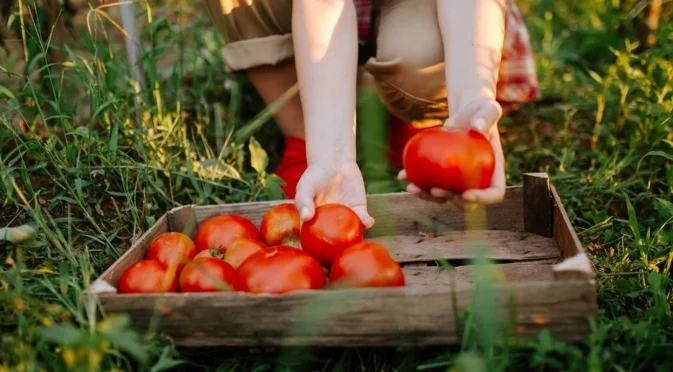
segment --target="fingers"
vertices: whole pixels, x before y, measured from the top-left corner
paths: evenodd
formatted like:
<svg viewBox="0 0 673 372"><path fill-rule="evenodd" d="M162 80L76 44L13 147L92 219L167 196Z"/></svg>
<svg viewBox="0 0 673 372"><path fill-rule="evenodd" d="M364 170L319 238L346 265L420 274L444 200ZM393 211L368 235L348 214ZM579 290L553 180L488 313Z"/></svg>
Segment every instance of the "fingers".
<svg viewBox="0 0 673 372"><path fill-rule="evenodd" d="M468 190L462 194L462 198L466 201L473 203L486 205L491 204L496 204L502 202L504 199L505 194L505 190L498 187L491 187L481 190L482 189Z"/></svg>
<svg viewBox="0 0 673 372"><path fill-rule="evenodd" d="M461 128L470 127L485 134L499 121L502 116L502 107L497 101L493 100L480 99L469 104L463 107L455 113L446 121L445 126L451 128Z"/></svg>
<svg viewBox="0 0 673 372"><path fill-rule="evenodd" d="M470 125L475 129L485 134L491 129L491 127L499 121L502 115L502 108L500 104L496 101L488 101L485 103L481 104L479 108L473 115L470 121Z"/></svg>
<svg viewBox="0 0 673 372"><path fill-rule="evenodd" d="M370 216L367 210L367 206L356 206L351 209L358 215L358 216L362 223L365 227L367 229L372 227L375 223L375 222L374 218Z"/></svg>
<svg viewBox="0 0 673 372"><path fill-rule="evenodd" d="M429 193L424 190L421 189L417 186L413 184L409 184L406 189L409 193L423 200L436 203L444 203L447 201L441 198L437 198L433 196Z"/></svg>
<svg viewBox="0 0 673 372"><path fill-rule="evenodd" d="M303 223L313 218L315 211L315 205L314 201L316 190L313 183L301 178L297 185L295 197L295 203L296 207L300 214L300 218Z"/></svg>
<svg viewBox="0 0 673 372"><path fill-rule="evenodd" d="M407 179L407 174L406 170L402 169L398 174L398 180L402 181L406 181Z"/></svg>

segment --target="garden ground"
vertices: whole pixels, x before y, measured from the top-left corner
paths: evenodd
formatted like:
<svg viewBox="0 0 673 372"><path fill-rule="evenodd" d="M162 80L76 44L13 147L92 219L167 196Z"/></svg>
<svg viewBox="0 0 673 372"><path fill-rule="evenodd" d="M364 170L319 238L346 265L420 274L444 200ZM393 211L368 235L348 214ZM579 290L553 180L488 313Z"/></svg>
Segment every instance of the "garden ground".
<svg viewBox="0 0 673 372"><path fill-rule="evenodd" d="M94 302L79 302L82 290L166 210L187 203L228 203L279 198L278 180L270 174L282 143L268 113L243 77L225 75L218 51L223 43L202 10L183 1L140 2L146 89L140 90L130 78L121 36L115 24L115 6L80 10L70 37L39 37L35 23L45 15L25 1L23 17L11 16L8 22L15 35L27 34L23 43L10 33L6 50L0 50L0 192L0 227L21 227L0 236L0 370L162 370L175 367L187 370L363 370L458 370L673 371L673 329L671 267L673 259L673 120L673 4L664 0L655 45L645 45L647 34L631 16L642 18L650 1L584 1L518 0L532 35L544 98L501 120L509 185L521 183L523 172L548 172L598 273L600 313L591 333L583 342L572 345L559 342L543 332L533 343L490 342L468 337L459 348L423 350L296 350L292 353L256 355L237 350L186 350L174 348L164 336L134 331L123 316L96 321ZM379 103L365 95L359 103L359 144L361 161L369 192L395 191L401 186L381 166L383 142L371 140L385 134ZM53 31L62 36L66 29L57 26Z"/></svg>

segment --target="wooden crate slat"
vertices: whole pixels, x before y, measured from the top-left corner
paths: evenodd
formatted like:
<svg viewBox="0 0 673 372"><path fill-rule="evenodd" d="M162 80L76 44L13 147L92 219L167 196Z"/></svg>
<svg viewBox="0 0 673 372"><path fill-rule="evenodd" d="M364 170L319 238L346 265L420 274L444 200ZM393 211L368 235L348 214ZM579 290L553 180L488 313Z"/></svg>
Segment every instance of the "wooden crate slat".
<svg viewBox="0 0 673 372"><path fill-rule="evenodd" d="M528 233L496 230L476 231L459 231L447 232L439 236L426 236L421 234L407 235L383 236L367 239L380 243L386 247L397 261L402 263L411 262L420 262L439 259L458 260L473 258L476 254L475 247L471 244L480 244L486 248L486 256L491 259L498 260L524 261L541 259L556 258L560 256L558 247L553 239Z"/></svg>
<svg viewBox="0 0 673 372"><path fill-rule="evenodd" d="M406 285L411 286L448 286L455 285L459 286L473 284L476 273L474 265L466 265L453 268L442 268L434 266L406 266L402 269L405 275ZM502 275L500 281L513 283L518 282L532 282L553 281L554 277L551 260L543 260L529 263L516 263L491 265L487 268L496 275Z"/></svg>
<svg viewBox="0 0 673 372"><path fill-rule="evenodd" d="M376 224L366 232L368 236L382 236L420 231L430 233L439 233L465 229L465 215L460 211L456 210L445 204L429 203L407 193L390 193L368 195L368 211L376 220ZM493 230L523 231L523 214L522 210L523 196L523 189L519 186L508 187L505 199L502 203L486 206L486 229ZM208 218L223 213L231 213L244 215L258 226L263 216L269 208L280 203L287 203L292 201L275 201L208 206L194 206L193 211L196 222L200 224ZM181 217L171 220L178 230L182 230L182 219L188 218L188 213L181 211Z"/></svg>
<svg viewBox="0 0 673 372"><path fill-rule="evenodd" d="M524 175L523 181L524 197L524 231L534 233L542 236L551 238L553 233L553 216L552 195L550 189L549 177L544 173L531 173Z"/></svg>
<svg viewBox="0 0 673 372"><path fill-rule="evenodd" d="M298 292L283 296L256 296L238 293L221 294L124 296L101 295L101 300L107 311L128 311L131 315L134 325L147 329L153 321L179 345L192 346L295 346L308 345L317 347L340 346L374 346L452 344L458 340L454 318L451 288L426 287L395 289L373 289L338 291ZM501 321L511 318L516 320L516 329L521 337L534 337L540 329L547 328L554 336L564 339L573 339L573 335L585 334L589 326L586 318L594 313L595 291L590 283L578 281L556 282L541 283L494 284L489 295L499 299L499 306L493 309ZM455 289L456 304L460 312L469 308L473 294L473 286L462 286ZM507 305L513 297L516 311L511 314Z"/></svg>
<svg viewBox="0 0 673 372"><path fill-rule="evenodd" d="M565 262L559 265L555 269L555 274L557 279L566 280L572 280L581 279L594 281L596 271L591 262L588 258L577 235L572 227L570 220L563 206L561 199L553 186L551 188L554 207L553 236L561 250Z"/></svg>

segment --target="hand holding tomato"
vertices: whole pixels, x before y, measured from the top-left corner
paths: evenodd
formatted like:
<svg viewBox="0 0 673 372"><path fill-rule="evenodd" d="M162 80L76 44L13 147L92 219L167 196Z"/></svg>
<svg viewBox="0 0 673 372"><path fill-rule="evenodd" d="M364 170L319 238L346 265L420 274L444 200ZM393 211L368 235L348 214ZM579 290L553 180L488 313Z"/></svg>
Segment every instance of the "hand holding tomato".
<svg viewBox="0 0 673 372"><path fill-rule="evenodd" d="M304 173L298 183L295 201L296 206L300 213L301 220L305 222L313 218L317 206L333 203L343 204L350 208L357 214L364 226L368 228L374 225L375 221L368 213L367 206L366 192L361 172L358 166L355 162L336 164L320 164L310 165Z"/></svg>
<svg viewBox="0 0 673 372"><path fill-rule="evenodd" d="M317 259L324 267L329 267L334 259L341 251L354 244L360 243L364 237L364 226L356 214L349 208L342 204L333 203L323 205L317 208L312 219L306 222L302 227L300 235L300 241L302 249Z"/></svg>
<svg viewBox="0 0 673 372"><path fill-rule="evenodd" d="M468 169L482 169L484 173L491 173L490 182L472 181L467 182L465 187L454 188L453 190L439 187L424 188L413 183L408 185L407 191L425 200L440 203L444 203L448 201L461 210L471 210L478 204L493 204L501 202L504 198L506 186L504 163L504 157L497 123L502 114L502 109L496 101L481 97L474 100L459 110L447 120L443 128L450 130L460 130L467 131L471 129L482 133L490 144L490 149L484 148L485 141L471 141L470 145L458 155L458 163ZM492 155L492 161L486 160L480 166L473 164L476 156L482 157L490 151ZM469 174L464 177L458 172L447 169L443 172L452 172L450 177L463 178L467 180L472 179L477 175ZM399 180L410 181L409 173L410 169L403 169L398 176ZM446 149L438 145L435 149L425 150L433 152L441 152ZM408 161L404 168L413 167L413 162ZM440 128L433 128L421 132L420 135L429 130L436 130ZM460 146L467 146L463 142ZM478 170L471 173L479 173ZM405 147L405 158L407 152Z"/></svg>

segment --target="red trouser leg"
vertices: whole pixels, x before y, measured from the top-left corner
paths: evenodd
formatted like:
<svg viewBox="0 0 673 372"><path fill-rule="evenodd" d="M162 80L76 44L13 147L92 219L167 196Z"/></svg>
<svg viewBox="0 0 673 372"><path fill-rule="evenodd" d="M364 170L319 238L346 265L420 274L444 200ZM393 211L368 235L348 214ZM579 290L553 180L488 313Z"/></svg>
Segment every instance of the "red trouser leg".
<svg viewBox="0 0 673 372"><path fill-rule="evenodd" d="M289 137L291 138L285 138L285 148L280 162L274 173L284 181L286 185L281 188L289 199L293 199L295 196L297 184L307 167L306 148L305 142L303 139Z"/></svg>

